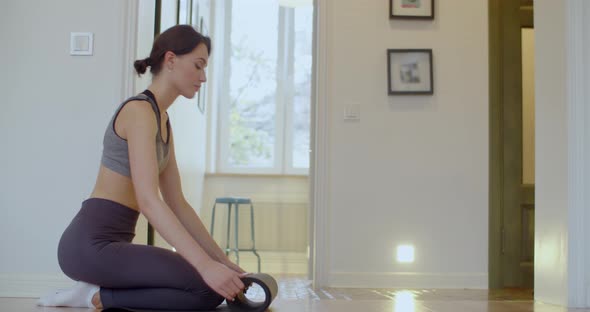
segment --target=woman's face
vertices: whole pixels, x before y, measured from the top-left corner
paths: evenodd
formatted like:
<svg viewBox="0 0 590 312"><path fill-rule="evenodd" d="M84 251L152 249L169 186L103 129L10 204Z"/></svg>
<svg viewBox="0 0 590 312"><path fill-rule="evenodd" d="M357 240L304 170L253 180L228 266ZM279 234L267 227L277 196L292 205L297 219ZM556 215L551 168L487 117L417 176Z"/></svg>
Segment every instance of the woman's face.
<svg viewBox="0 0 590 312"><path fill-rule="evenodd" d="M179 91L181 95L187 98L193 98L200 89L206 80L205 68L207 67L209 54L208 56L207 48L205 44L199 44L192 52L176 57L176 59L172 66L171 78L174 84Z"/></svg>

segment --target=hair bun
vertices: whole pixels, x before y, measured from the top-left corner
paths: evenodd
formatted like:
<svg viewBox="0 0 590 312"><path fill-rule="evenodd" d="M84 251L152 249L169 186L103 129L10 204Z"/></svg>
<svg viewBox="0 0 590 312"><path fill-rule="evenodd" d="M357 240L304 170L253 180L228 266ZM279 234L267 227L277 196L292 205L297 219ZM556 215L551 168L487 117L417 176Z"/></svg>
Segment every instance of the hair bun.
<svg viewBox="0 0 590 312"><path fill-rule="evenodd" d="M134 67L139 77L142 73L143 75L146 71L148 66L149 66L148 61L149 57L148 59L140 60L136 60L134 63Z"/></svg>

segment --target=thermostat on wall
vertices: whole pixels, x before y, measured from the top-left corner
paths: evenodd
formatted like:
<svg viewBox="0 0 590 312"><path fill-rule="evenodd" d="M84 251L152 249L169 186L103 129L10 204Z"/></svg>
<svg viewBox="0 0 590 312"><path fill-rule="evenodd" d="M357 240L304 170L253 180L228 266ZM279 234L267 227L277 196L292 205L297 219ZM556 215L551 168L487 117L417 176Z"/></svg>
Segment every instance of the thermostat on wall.
<svg viewBox="0 0 590 312"><path fill-rule="evenodd" d="M70 55L93 55L93 33L87 32L84 33L80 32L71 32L70 49Z"/></svg>

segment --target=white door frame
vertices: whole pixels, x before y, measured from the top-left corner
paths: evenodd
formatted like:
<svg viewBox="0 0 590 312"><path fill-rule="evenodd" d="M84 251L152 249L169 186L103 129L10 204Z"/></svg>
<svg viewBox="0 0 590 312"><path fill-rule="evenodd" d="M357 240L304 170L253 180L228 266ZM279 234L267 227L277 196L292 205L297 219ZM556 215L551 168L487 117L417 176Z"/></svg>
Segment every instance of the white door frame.
<svg viewBox="0 0 590 312"><path fill-rule="evenodd" d="M121 100L123 100L134 95L135 94L136 76L134 73L134 68L132 65L134 62L136 57L135 52L137 47L139 14L139 0L130 0L125 2L126 4L124 9L125 11L122 15L123 17L121 22L123 29L122 33L123 45L122 57L123 55L122 77Z"/></svg>
<svg viewBox="0 0 590 312"><path fill-rule="evenodd" d="M329 211L328 150L328 116L327 112L328 102L327 51L327 0L314 0L314 25L313 48L314 58L312 88L311 141L311 155L309 179L310 185L309 221L310 226L309 241L310 250L309 255L309 275L315 287L321 287L328 286L329 240Z"/></svg>

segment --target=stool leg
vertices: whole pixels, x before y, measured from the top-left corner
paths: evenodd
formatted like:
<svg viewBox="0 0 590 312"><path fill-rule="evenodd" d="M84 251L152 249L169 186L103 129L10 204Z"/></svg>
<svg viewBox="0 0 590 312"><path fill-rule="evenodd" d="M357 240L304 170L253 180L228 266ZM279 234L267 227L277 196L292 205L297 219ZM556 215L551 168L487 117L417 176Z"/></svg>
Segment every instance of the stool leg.
<svg viewBox="0 0 590 312"><path fill-rule="evenodd" d="M254 224L254 213L253 206L254 205L250 204L251 224L251 232L252 246L253 252L257 258L258 269L258 273L262 272L261 271L261 262L260 257L256 250L255 243Z"/></svg>
<svg viewBox="0 0 590 312"><path fill-rule="evenodd" d="M226 249L225 251L227 257L229 255L230 245L230 235L231 217L232 204L230 203L228 203L228 213L227 226L226 245Z"/></svg>
<svg viewBox="0 0 590 312"><path fill-rule="evenodd" d="M238 236L239 230L239 205L237 202L235 205L235 246L236 262L239 267L239 264L240 260L239 255L239 244L238 240L239 234Z"/></svg>
<svg viewBox="0 0 590 312"><path fill-rule="evenodd" d="M213 239L214 228L214 226L215 214L216 204L214 204L212 210L211 222L210 233Z"/></svg>

